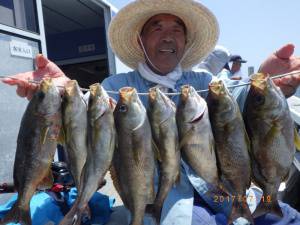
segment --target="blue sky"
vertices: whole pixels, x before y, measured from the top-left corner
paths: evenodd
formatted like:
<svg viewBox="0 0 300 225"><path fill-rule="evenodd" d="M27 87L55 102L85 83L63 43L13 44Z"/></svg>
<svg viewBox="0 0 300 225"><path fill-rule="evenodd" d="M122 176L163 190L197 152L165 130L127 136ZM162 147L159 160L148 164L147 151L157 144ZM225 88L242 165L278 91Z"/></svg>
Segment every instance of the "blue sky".
<svg viewBox="0 0 300 225"><path fill-rule="evenodd" d="M256 71L257 70L261 62L271 53L286 43L292 43L296 45L295 54L300 56L300 0L294 0L277 1L271 0L250 0L246 1L234 0L219 1L211 0L201 0L200 2L203 4L213 12L219 21L220 33L218 44L225 46L234 54L239 54L249 61L244 66L243 72L246 72L248 66L254 66ZM125 0L108 0L119 9L131 1Z"/></svg>

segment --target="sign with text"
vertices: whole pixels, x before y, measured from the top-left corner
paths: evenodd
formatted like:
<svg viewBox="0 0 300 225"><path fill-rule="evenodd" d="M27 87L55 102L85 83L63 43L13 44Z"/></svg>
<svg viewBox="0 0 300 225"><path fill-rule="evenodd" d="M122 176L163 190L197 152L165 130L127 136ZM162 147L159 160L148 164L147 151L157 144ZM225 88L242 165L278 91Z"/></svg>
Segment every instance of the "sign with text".
<svg viewBox="0 0 300 225"><path fill-rule="evenodd" d="M33 56L32 47L28 44L24 42L21 42L13 40L10 43L10 49L11 55L23 57L28 58L33 58Z"/></svg>
<svg viewBox="0 0 300 225"><path fill-rule="evenodd" d="M78 46L78 51L79 53L94 52L96 49L95 44L86 44L88 45L84 45Z"/></svg>

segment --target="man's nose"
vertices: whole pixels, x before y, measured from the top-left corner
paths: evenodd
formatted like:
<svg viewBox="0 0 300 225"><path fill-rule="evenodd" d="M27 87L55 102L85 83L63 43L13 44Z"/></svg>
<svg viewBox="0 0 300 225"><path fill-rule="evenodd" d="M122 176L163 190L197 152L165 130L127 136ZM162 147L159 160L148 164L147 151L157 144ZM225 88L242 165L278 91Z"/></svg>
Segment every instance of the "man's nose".
<svg viewBox="0 0 300 225"><path fill-rule="evenodd" d="M165 31L163 35L162 40L165 42L174 42L174 38L172 32L168 31Z"/></svg>

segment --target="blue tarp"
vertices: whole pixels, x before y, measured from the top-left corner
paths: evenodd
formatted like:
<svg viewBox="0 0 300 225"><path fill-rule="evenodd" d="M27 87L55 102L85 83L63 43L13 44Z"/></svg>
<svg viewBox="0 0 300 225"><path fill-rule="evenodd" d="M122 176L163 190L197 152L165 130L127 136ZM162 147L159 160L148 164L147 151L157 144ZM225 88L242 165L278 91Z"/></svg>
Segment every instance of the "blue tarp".
<svg viewBox="0 0 300 225"><path fill-rule="evenodd" d="M43 225L51 221L55 224L57 224L62 220L63 216L59 204L51 195L46 192L37 192L32 198L30 204L31 215L32 221L32 225ZM89 203L90 208L92 216L91 221L92 224L105 224L109 219L111 212L111 208L116 200L114 199L102 194L96 192L93 196ZM73 203L77 196L77 192L76 188L73 188L68 192L61 193L66 203L69 208ZM0 218L3 218L4 216L10 209L14 204L17 199L17 193L5 204L0 206ZM16 223L10 223L11 225Z"/></svg>

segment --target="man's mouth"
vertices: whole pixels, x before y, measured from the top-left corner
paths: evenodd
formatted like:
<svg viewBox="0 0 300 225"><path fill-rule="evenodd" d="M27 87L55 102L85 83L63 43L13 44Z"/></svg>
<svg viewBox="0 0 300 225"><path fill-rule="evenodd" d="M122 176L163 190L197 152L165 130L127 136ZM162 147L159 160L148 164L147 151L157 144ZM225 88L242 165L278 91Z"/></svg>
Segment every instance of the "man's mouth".
<svg viewBox="0 0 300 225"><path fill-rule="evenodd" d="M160 49L159 52L166 53L173 53L171 54L176 53L176 50L174 49Z"/></svg>

